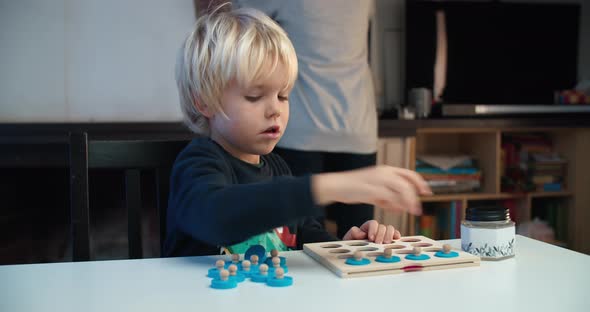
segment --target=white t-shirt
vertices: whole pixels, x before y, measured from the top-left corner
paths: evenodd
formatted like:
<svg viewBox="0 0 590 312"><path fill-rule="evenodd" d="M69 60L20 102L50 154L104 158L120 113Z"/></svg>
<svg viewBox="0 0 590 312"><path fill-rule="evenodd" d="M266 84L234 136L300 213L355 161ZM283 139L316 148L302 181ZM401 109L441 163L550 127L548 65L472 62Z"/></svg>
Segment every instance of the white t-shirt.
<svg viewBox="0 0 590 312"><path fill-rule="evenodd" d="M285 134L277 146L296 150L371 154L376 151L377 139L377 112L372 70L369 64L369 41L371 46L371 64L374 70L378 65L378 51L375 40L369 40L369 30L376 35L375 2L366 0L234 0L236 7L251 7L261 10L278 22L288 34L295 48L299 64L299 77L289 98L290 106L290 118Z"/></svg>

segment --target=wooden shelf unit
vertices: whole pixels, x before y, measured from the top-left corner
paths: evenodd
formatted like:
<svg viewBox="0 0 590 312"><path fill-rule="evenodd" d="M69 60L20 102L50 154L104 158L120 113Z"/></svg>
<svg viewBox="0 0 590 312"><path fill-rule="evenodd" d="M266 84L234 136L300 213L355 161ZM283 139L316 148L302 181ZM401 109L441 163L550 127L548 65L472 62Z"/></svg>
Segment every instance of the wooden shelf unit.
<svg viewBox="0 0 590 312"><path fill-rule="evenodd" d="M530 197L533 198L560 197L568 197L573 195L573 193L569 191L558 191L556 192L543 192L521 193L468 193L446 194L441 194L429 196L424 196L420 197L422 202L441 202L463 200L491 200L514 199Z"/></svg>
<svg viewBox="0 0 590 312"><path fill-rule="evenodd" d="M568 210L568 236L565 242L568 248L590 254L590 245L587 238L590 232L585 225L585 221L590 220L590 165L590 129L586 128L545 127L501 128L490 127L476 128L452 128L448 127L438 128L416 128L415 135L404 137L386 137L381 139L378 154L378 162L415 170L416 157L422 154L465 154L473 156L477 159L478 166L482 171L482 188L476 193L441 194L421 197L423 203L439 203L458 201L462 202L461 220L465 210L472 201L492 201L515 200L517 208L517 224L530 220L535 199L553 198L563 201L563 207ZM567 160L567 169L565 190L556 192L507 193L501 191L502 164L501 155L502 135L510 133L541 133L548 134L552 141L554 150ZM384 212L376 210L376 218L381 218L382 222L404 223L401 227L405 235L417 235L415 227L416 221L415 216Z"/></svg>
<svg viewBox="0 0 590 312"><path fill-rule="evenodd" d="M515 194L505 193L459 193L455 194L440 194L429 196L422 196L421 199L422 202L442 202L464 200L474 200L497 199L497 200L504 199L515 198L522 195Z"/></svg>

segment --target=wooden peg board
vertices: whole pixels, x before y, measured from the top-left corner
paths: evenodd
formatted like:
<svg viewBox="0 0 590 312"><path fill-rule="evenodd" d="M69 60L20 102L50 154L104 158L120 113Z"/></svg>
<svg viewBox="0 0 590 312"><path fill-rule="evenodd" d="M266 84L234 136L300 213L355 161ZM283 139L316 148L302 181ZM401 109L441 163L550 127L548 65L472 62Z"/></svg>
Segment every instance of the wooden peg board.
<svg viewBox="0 0 590 312"><path fill-rule="evenodd" d="M362 240L340 241L304 244L303 248L304 252L328 268L340 277L345 278L393 274L414 271L435 270L474 266L480 266L480 258L460 250L451 250L458 253L458 257L450 258L443 258L435 256L436 251L442 251L443 244L423 236L407 236L399 239L389 244L377 244ZM350 265L345 263L347 258L352 258L354 251L362 251L365 258L370 259L370 264L364 265ZM376 257L383 254L385 249L393 249L393 255L399 257L402 261L394 263L383 263L375 261ZM413 247L422 247L422 254L428 255L431 259L423 260L409 260L404 257L412 253Z"/></svg>

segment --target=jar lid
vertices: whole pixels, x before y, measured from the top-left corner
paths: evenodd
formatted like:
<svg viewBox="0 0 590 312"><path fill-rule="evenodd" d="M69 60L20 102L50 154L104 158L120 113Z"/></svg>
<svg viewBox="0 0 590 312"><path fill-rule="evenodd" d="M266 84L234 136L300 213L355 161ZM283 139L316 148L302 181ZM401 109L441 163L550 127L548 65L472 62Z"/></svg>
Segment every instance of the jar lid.
<svg viewBox="0 0 590 312"><path fill-rule="evenodd" d="M510 215L508 209L500 206L481 206L477 207L467 207L466 212L465 219L469 221L503 221L510 220Z"/></svg>

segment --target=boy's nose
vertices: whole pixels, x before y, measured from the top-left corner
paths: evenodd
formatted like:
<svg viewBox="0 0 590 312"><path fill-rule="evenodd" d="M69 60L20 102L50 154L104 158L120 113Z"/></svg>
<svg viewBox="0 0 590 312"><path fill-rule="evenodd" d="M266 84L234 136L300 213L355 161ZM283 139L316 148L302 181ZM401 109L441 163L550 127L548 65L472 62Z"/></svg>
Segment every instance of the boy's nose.
<svg viewBox="0 0 590 312"><path fill-rule="evenodd" d="M274 103L272 104L271 104L267 111L267 118L276 118L280 117L282 113L282 109L278 103Z"/></svg>
<svg viewBox="0 0 590 312"><path fill-rule="evenodd" d="M282 110L280 109L274 109L269 115L268 113L268 118L279 118L281 116Z"/></svg>

